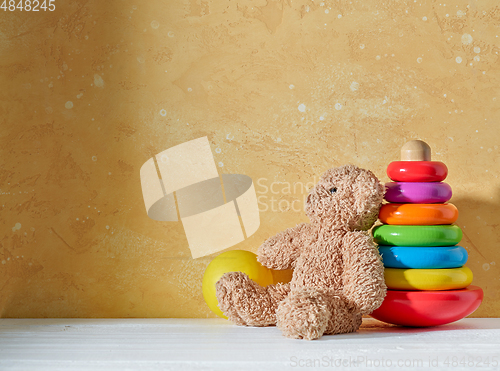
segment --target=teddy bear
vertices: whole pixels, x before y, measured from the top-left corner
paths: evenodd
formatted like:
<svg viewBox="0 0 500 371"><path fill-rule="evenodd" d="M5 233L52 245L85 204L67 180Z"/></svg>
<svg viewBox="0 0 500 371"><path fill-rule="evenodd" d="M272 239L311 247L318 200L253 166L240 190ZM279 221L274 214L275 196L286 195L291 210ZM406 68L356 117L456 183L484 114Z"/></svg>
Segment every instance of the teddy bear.
<svg viewBox="0 0 500 371"><path fill-rule="evenodd" d="M351 165L328 169L308 194L305 210L310 221L285 230L266 240L258 249L257 259L262 265L275 270L293 269L292 281L285 284L280 283L262 287L241 272L226 272L216 284L216 294L220 309L234 324L246 326L277 326L285 337L310 340L317 339L324 334L337 334L355 332L361 324L363 315L371 313L381 305L387 290L384 279L384 270L380 254L368 231L377 219L384 195L385 188L371 171Z"/></svg>

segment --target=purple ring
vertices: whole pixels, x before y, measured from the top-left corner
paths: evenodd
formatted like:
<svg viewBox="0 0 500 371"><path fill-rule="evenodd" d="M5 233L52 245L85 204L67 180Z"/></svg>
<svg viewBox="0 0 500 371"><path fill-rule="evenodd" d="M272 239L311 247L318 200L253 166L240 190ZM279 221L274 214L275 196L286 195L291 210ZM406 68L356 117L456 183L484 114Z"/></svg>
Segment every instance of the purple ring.
<svg viewBox="0 0 500 371"><path fill-rule="evenodd" d="M385 199L390 202L397 203L443 203L448 201L452 196L452 189L447 183L439 182L390 182L385 184L386 190Z"/></svg>

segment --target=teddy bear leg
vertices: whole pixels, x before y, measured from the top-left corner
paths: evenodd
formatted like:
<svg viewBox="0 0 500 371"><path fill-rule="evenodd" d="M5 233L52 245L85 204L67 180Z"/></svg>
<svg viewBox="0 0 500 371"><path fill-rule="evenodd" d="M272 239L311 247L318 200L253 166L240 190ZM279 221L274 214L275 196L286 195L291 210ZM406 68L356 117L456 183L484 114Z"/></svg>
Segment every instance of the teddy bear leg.
<svg viewBox="0 0 500 371"><path fill-rule="evenodd" d="M358 330L362 322L362 315L359 313L350 311L347 307L344 300L338 296L330 296L328 303L329 310L332 314L328 322L327 328L324 334L340 334L354 332Z"/></svg>
<svg viewBox="0 0 500 371"><path fill-rule="evenodd" d="M311 340L321 337L327 328L331 315L330 309L328 303L328 296L324 293L314 289L308 288L302 288L291 291L287 298L280 303L276 314L277 320L277 324L284 336L292 338Z"/></svg>
<svg viewBox="0 0 500 371"><path fill-rule="evenodd" d="M216 294L220 309L231 321L238 325L253 326L270 326L276 324L276 312L278 304L288 295L289 289L289 284L279 284L262 287L251 279L245 274L241 272L231 272L223 275L220 280L216 283Z"/></svg>

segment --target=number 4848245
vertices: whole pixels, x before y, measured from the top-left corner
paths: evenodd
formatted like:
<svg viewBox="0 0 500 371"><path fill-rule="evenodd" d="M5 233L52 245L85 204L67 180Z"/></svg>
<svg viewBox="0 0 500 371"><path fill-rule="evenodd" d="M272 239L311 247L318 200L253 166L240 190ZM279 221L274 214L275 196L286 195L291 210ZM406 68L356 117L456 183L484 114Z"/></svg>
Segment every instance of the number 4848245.
<svg viewBox="0 0 500 371"><path fill-rule="evenodd" d="M20 1L12 0L4 0L0 8L6 11L17 11L15 10L24 11L55 11L55 0L18 0Z"/></svg>

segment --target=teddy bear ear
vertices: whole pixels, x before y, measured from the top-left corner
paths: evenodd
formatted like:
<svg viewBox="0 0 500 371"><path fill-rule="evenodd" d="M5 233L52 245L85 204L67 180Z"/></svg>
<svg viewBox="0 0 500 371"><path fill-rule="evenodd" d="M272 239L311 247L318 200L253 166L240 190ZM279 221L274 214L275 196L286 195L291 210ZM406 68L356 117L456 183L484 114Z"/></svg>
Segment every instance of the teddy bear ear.
<svg viewBox="0 0 500 371"><path fill-rule="evenodd" d="M378 181L374 182L363 182L358 184L355 190L355 204L356 210L358 214L362 214L373 207L382 202L382 198L384 193L385 187Z"/></svg>
<svg viewBox="0 0 500 371"><path fill-rule="evenodd" d="M381 196L382 194L382 198L384 197L387 190L386 186L384 186L386 185L380 182L378 182L379 189Z"/></svg>
<svg viewBox="0 0 500 371"><path fill-rule="evenodd" d="M312 191L314 190L311 190L308 195L306 199L306 210L309 214L310 213L314 214L314 208L312 204Z"/></svg>

